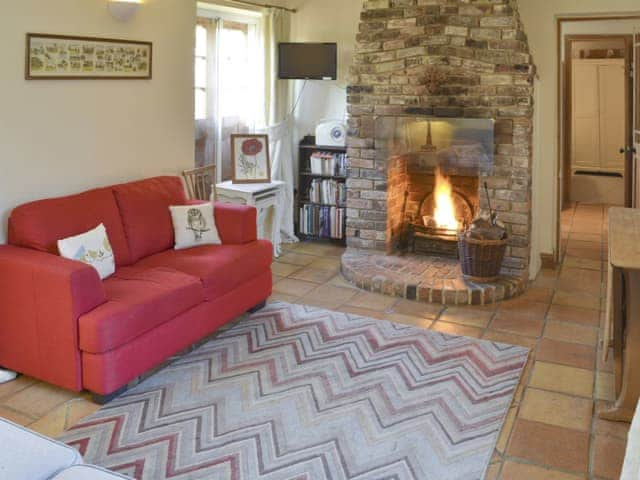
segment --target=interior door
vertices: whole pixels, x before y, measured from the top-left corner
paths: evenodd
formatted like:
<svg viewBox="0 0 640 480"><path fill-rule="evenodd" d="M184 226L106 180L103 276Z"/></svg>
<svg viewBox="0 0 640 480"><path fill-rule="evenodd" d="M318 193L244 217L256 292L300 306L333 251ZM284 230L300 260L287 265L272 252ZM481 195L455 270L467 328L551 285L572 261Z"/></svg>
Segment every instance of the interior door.
<svg viewBox="0 0 640 480"><path fill-rule="evenodd" d="M599 79L600 109L600 153L599 157L601 170L609 172L625 173L625 152L620 150L620 145L626 145L629 132L627 125L628 97L625 86L628 82L626 62L623 58L619 60L610 60L599 65L598 69Z"/></svg>
<svg viewBox="0 0 640 480"><path fill-rule="evenodd" d="M572 171L579 168L594 169L599 169L600 163L600 152L599 148L600 128L599 117L600 113L599 96L599 85L598 64L589 60L573 60L572 79L572 104L573 108L572 123L572 134L571 163Z"/></svg>

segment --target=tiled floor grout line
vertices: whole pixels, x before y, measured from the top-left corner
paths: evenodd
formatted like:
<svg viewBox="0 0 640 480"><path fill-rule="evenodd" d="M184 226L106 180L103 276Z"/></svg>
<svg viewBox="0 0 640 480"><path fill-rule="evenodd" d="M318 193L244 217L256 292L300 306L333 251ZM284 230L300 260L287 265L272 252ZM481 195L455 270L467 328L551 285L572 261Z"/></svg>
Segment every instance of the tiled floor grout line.
<svg viewBox="0 0 640 480"><path fill-rule="evenodd" d="M9 405L1 404L3 405L0 405L3 409L10 411L16 414L24 416L29 418L32 419L32 423L38 420L32 415Z"/></svg>

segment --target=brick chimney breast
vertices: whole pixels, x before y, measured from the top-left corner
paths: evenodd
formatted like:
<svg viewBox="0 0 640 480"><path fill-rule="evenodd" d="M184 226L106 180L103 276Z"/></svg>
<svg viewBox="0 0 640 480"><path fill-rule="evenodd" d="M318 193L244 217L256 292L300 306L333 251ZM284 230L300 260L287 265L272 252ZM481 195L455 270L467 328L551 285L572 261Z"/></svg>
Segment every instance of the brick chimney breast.
<svg viewBox="0 0 640 480"><path fill-rule="evenodd" d="M347 94L349 121L348 153L351 161L348 181L347 242L349 247L384 251L387 245L387 194L389 161L377 153L375 126L380 117L416 115L439 117L490 118L495 120L494 168L490 175L480 176L479 187L487 182L492 204L507 227L510 239L503 270L504 274L527 278L531 245L531 168L534 65L515 0L369 0L364 2ZM479 191L480 212L486 212L487 204L484 192Z"/></svg>

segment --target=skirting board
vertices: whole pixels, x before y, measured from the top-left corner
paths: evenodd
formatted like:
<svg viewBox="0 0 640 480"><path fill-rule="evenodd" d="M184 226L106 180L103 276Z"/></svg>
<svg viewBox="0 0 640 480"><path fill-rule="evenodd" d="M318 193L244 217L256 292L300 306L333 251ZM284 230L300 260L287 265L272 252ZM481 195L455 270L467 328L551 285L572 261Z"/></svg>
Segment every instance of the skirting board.
<svg viewBox="0 0 640 480"><path fill-rule="evenodd" d="M547 269L552 269L556 268L557 264L554 254L545 253L541 253L540 256L541 260L542 268Z"/></svg>

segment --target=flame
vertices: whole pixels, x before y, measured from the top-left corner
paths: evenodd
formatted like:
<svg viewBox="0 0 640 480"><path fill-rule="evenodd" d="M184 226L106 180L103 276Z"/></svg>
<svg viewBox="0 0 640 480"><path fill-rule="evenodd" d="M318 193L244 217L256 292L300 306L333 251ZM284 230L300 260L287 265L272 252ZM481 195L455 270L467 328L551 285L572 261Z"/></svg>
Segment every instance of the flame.
<svg viewBox="0 0 640 480"><path fill-rule="evenodd" d="M458 221L456 215L452 192L453 191L452 184L446 176L442 175L438 168L436 171L435 191L434 193L435 201L434 218L438 227L453 230L458 230L460 226Z"/></svg>

